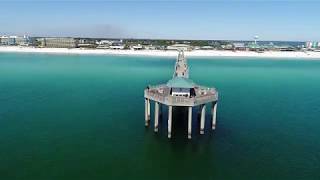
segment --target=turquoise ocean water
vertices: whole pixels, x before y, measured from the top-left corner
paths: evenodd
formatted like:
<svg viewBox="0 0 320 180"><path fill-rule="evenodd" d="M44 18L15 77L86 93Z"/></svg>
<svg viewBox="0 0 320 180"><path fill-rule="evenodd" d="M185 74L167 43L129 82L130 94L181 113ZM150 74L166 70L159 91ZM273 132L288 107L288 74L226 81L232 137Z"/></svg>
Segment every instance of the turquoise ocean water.
<svg viewBox="0 0 320 180"><path fill-rule="evenodd" d="M183 109L174 109L173 126L173 139L168 140L166 136L166 108L160 127L160 134L154 134L152 125L149 130L144 128L144 109L143 90L149 84L165 83L172 75L175 58L108 56L94 56L27 54L1 53L0 58L0 180L29 179L36 180L67 179L219 179L320 179L320 61L254 59L214 58L189 58L190 76L195 82L208 86L214 86L220 91L220 99L218 107L217 129L212 132L207 122L205 135L199 135L199 125L195 119L193 126L193 140L187 140L187 112ZM207 120L211 116L207 110Z"/></svg>

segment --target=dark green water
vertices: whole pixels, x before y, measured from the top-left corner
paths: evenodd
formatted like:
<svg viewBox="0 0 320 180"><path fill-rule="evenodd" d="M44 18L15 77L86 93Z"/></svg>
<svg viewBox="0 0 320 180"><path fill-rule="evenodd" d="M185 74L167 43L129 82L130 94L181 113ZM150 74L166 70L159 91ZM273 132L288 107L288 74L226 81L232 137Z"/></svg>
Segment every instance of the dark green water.
<svg viewBox="0 0 320 180"><path fill-rule="evenodd" d="M220 100L218 110L217 129L213 133L209 128L208 120L205 135L200 136L197 120L193 125L193 140L187 140L186 112L182 109L174 109L173 140L166 139L166 115L161 123L159 134L154 134L152 128L144 129L144 110L143 89L149 84L157 84L167 81L172 75L174 58L103 56L75 56L19 54L0 54L0 180L22 179L27 180L78 179L320 179L320 61L315 61L251 59L234 60L230 58L218 59L189 59L191 78L198 83L208 86L214 86L220 91ZM208 112L207 120L211 117Z"/></svg>

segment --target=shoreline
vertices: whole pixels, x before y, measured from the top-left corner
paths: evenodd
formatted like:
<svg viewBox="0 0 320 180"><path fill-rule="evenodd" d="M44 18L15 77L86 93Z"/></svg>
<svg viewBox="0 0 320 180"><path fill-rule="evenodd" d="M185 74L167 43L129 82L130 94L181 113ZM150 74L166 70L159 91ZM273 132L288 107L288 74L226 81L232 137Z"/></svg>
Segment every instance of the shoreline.
<svg viewBox="0 0 320 180"><path fill-rule="evenodd" d="M56 54L63 54L86 55L113 55L136 56L145 56L168 57L177 57L177 51L153 50L121 50L99 49L80 49L76 48L72 49L62 48L39 48L29 47L7 46L0 46L0 53L33 53ZM307 59L320 60L320 52L314 52L310 51L306 52L288 52L272 51L268 51L261 53L250 51L237 51L215 50L194 50L185 52L186 57L241 57L245 58L249 57L256 58L293 58L300 59L298 58Z"/></svg>

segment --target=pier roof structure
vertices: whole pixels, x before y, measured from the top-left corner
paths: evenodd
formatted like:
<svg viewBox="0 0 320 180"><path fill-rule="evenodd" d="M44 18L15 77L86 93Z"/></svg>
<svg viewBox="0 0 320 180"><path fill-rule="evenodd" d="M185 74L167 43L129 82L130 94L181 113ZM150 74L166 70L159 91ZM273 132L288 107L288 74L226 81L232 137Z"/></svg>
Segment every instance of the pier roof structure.
<svg viewBox="0 0 320 180"><path fill-rule="evenodd" d="M179 77L175 77L173 78L167 82L166 86L173 88L194 88L196 86L194 82L191 80L187 78Z"/></svg>

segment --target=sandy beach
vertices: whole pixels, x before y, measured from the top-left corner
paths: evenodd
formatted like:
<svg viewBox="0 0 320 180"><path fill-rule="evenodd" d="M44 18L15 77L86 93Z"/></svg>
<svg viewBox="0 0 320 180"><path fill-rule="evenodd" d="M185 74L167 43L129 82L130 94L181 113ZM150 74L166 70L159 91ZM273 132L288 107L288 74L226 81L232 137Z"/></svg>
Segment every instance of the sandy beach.
<svg viewBox="0 0 320 180"><path fill-rule="evenodd" d="M38 53L61 54L76 54L111 55L117 55L140 56L152 56L173 57L177 57L177 51L150 50L136 50L138 51L130 50L113 50L105 49L107 50L97 49L82 49L74 48L76 49L58 48L39 48L29 47L7 46L2 46L0 49L0 53L3 52L31 53ZM314 52L310 51L306 52L286 52L272 51L268 51L261 53L254 52L248 51L231 51L209 50L193 50L195 51L185 52L185 55L189 57L250 57L273 58L295 58L320 59L320 52Z"/></svg>

